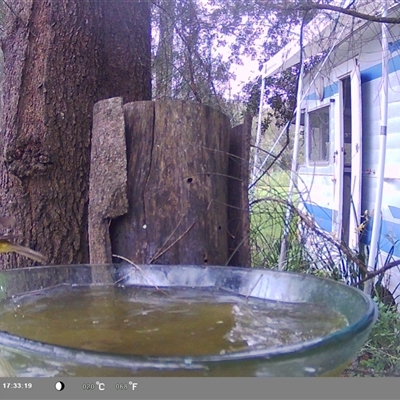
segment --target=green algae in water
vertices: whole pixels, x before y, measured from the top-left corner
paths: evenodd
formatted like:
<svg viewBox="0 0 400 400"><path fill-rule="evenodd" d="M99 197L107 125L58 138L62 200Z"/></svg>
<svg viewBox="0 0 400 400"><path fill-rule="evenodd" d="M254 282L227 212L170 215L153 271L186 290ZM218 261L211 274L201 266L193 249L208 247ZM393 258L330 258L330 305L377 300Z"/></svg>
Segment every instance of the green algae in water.
<svg viewBox="0 0 400 400"><path fill-rule="evenodd" d="M157 356L195 356L226 353L253 348L266 348L292 344L323 336L343 328L348 323L343 316L321 305L277 302L239 296L214 289L162 288L162 290L140 287L96 286L60 286L33 294L25 295L0 302L0 329L19 336L47 343L82 349L123 354Z"/></svg>

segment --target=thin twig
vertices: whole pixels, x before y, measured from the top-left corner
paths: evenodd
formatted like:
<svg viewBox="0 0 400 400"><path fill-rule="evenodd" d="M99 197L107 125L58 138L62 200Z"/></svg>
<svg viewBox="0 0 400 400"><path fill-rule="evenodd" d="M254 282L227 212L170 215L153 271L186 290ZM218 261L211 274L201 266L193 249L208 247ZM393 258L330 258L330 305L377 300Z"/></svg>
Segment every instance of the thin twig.
<svg viewBox="0 0 400 400"><path fill-rule="evenodd" d="M153 262L162 255L175 245L179 240L181 240L184 235L186 235L195 224L197 222L193 222L190 226L190 227L185 230L174 242L165 249L162 251L158 252L153 256L149 262L150 264Z"/></svg>
<svg viewBox="0 0 400 400"><path fill-rule="evenodd" d="M212 203L214 202L221 205L226 206L226 207L235 209L245 211L247 210L247 208L235 206L228 203L219 201L214 199L211 199L207 207L207 211L209 210Z"/></svg>
<svg viewBox="0 0 400 400"><path fill-rule="evenodd" d="M205 172L203 173L198 173L192 174L189 176L184 177L184 179L190 178L192 176L198 176L205 175L212 176L210 175L216 176L220 176L226 178L235 180L239 181L243 181L243 179L236 177L232 175L225 174L213 172Z"/></svg>
<svg viewBox="0 0 400 400"><path fill-rule="evenodd" d="M123 260L134 266L137 269L144 274L144 273L143 269L133 262L127 258L116 254L112 254L112 257L118 258ZM115 284L118 283L130 275L130 273L125 276L121 278L114 282Z"/></svg>
<svg viewBox="0 0 400 400"><path fill-rule="evenodd" d="M181 224L183 220L184 216L182 216L180 220L176 226L168 237L157 251L155 255L151 258L151 260L155 260L156 259L159 257L159 252L161 252L163 248L168 242L176 231ZM152 261L148 262L151 263Z"/></svg>
<svg viewBox="0 0 400 400"><path fill-rule="evenodd" d="M229 156L230 157L238 159L241 161L245 162L248 161L244 158L226 151L227 150L222 150L209 147L200 145L188 144L188 146L196 147L197 148L207 150L214 152L221 153Z"/></svg>
<svg viewBox="0 0 400 400"><path fill-rule="evenodd" d="M226 267L227 265L228 267L229 263L233 257L238 251L239 249L243 244L245 240L249 238L249 235L244 235L243 239L240 242L236 247L228 259L225 264Z"/></svg>
<svg viewBox="0 0 400 400"><path fill-rule="evenodd" d="M14 9L13 9L9 3L4 0L1 0L6 6L10 11L16 18L18 20L24 25L25 25L30 34L34 37L36 37L36 36L28 26L28 23L27 23L22 19L20 15L16 13ZM3 30L2 30L3 32L5 31Z"/></svg>
<svg viewBox="0 0 400 400"><path fill-rule="evenodd" d="M15 17L23 22L24 22L20 16L21 15L18 15L10 5L4 0L2 0L3 4L5 4L8 9L13 13Z"/></svg>
<svg viewBox="0 0 400 400"><path fill-rule="evenodd" d="M250 292L246 295L246 299L248 299L248 298L252 293L257 286L260 281L263 277L263 276L261 273L260 275L253 287L251 288Z"/></svg>
<svg viewBox="0 0 400 400"><path fill-rule="evenodd" d="M140 266L136 264L132 261L125 257L119 255L113 254L112 253L112 257L118 258L123 260L127 262L133 266L138 270L144 275L145 275L144 271L143 270ZM146 277L154 287L157 290L164 294L164 295L169 296L168 293L167 293L162 290L153 282L147 277ZM114 282L115 285L125 279L131 275L131 273L128 273L128 274L119 279Z"/></svg>
<svg viewBox="0 0 400 400"><path fill-rule="evenodd" d="M353 253L345 244L334 239L330 234L325 232L318 228L313 220L308 216L302 212L296 207L287 200L268 196L263 198L254 200L251 204L253 206L258 203L263 202L269 201L273 201L283 205L290 206L292 210L301 220L306 226L330 243L338 247L345 255L347 259L355 263L368 277L369 272L370 273L360 259L355 255Z"/></svg>

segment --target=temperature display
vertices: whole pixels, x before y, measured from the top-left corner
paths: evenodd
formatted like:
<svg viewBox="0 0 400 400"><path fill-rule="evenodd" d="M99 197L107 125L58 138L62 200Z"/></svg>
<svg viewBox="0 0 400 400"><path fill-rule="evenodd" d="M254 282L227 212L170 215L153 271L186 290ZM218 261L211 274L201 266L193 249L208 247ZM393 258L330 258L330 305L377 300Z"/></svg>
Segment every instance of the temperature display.
<svg viewBox="0 0 400 400"><path fill-rule="evenodd" d="M115 385L115 389L120 390L135 390L135 389L138 385L138 383L130 381L127 383L118 383Z"/></svg>

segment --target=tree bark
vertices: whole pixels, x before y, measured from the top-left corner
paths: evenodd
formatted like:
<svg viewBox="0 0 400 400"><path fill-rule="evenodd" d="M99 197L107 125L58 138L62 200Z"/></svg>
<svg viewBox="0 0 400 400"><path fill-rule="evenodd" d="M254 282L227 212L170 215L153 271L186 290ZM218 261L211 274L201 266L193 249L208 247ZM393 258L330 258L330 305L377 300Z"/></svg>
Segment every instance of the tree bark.
<svg viewBox="0 0 400 400"><path fill-rule="evenodd" d="M153 263L169 264L224 265L228 259L227 236L227 192L230 125L229 119L220 112L199 104L176 101L142 102L129 103L124 106L127 142L129 213L111 222L111 242L113 253L125 257L138 264Z"/></svg>
<svg viewBox="0 0 400 400"><path fill-rule="evenodd" d="M159 27L159 40L156 54L154 62L155 78L156 82L155 87L155 99L172 99L172 93L174 70L174 35L175 13L175 0L162 0L158 11Z"/></svg>
<svg viewBox="0 0 400 400"><path fill-rule="evenodd" d="M148 1L68 0L9 0L5 31L2 43L4 55L4 75L1 142L0 179L0 200L1 214L15 216L19 232L25 238L22 243L45 254L51 263L59 264L88 262L88 193L90 150L90 138L93 105L97 101L107 97L123 96L125 101L151 99L150 11ZM31 265L26 259L8 255L0 258L0 269Z"/></svg>
<svg viewBox="0 0 400 400"><path fill-rule="evenodd" d="M91 264L104 264L111 263L111 244L109 230L111 220L128 212L127 185L127 166L124 116L121 97L108 99L95 103L93 114L93 125L91 147L91 159L89 185L89 248Z"/></svg>

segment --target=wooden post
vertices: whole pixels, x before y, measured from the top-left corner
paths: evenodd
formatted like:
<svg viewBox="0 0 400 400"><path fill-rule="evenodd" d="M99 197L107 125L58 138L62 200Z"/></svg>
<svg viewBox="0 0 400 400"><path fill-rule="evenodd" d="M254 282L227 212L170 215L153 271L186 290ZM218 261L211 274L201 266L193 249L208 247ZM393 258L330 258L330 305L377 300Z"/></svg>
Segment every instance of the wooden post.
<svg viewBox="0 0 400 400"><path fill-rule="evenodd" d="M127 166L124 119L121 96L97 102L94 107L91 149L91 161L89 183L89 224L88 228L89 240L90 264L96 264L111 263L111 245L109 233L110 220L128 212L128 204L126 188L127 184Z"/></svg>
<svg viewBox="0 0 400 400"><path fill-rule="evenodd" d="M250 115L246 115L243 124L237 126L232 129L230 144L229 171L228 192L228 237L229 265L234 266L251 267L250 236L249 199L248 197L249 177L250 139L251 138L252 118Z"/></svg>
<svg viewBox="0 0 400 400"><path fill-rule="evenodd" d="M209 107L198 104L178 101L165 101L161 102L135 102L124 105L127 146L128 174L128 193L129 209L128 213L112 221L110 229L112 248L113 253L127 258L136 263L186 264L207 265L225 265L228 260L228 218L227 213L228 196L228 155L231 129L229 119L223 114Z"/></svg>

